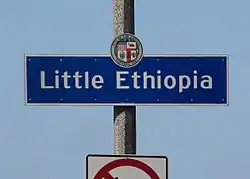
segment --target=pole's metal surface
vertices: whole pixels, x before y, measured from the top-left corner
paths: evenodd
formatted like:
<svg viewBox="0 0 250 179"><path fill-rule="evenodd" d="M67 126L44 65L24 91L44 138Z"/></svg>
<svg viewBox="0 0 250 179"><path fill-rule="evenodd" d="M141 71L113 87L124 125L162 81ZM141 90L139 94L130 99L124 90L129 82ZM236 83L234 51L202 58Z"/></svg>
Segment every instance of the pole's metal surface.
<svg viewBox="0 0 250 179"><path fill-rule="evenodd" d="M114 154L136 154L136 106L114 106L113 111L114 109ZM124 33L128 33L135 34L134 11L134 0L113 0L114 20L114 33L115 37Z"/></svg>

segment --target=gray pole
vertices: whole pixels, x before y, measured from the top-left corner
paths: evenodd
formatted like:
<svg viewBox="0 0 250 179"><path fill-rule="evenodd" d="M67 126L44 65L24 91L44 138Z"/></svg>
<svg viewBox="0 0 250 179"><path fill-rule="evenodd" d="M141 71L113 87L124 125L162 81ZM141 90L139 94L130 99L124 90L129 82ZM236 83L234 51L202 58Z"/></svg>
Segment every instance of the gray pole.
<svg viewBox="0 0 250 179"><path fill-rule="evenodd" d="M114 106L113 111L114 109L114 154L136 154L136 106ZM114 20L114 32L115 37L124 33L129 33L133 34L135 33L134 22L134 0L113 0Z"/></svg>

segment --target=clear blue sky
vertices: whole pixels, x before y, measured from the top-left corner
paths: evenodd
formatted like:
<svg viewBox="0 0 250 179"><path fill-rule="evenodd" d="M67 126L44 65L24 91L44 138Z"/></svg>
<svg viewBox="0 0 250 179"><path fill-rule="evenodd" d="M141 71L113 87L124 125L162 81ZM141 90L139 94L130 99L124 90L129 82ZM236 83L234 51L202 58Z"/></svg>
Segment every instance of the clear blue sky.
<svg viewBox="0 0 250 179"><path fill-rule="evenodd" d="M23 56L25 52L44 53L108 53L113 36L112 0L21 0L0 0L0 22L1 80L0 95L1 99L0 138L0 179L80 179L85 178L85 155L89 153L100 153L109 154L113 152L113 136L112 107L24 107L24 82ZM158 0L136 0L136 34L143 42L145 53L190 52L210 52L227 53L231 54L230 65L230 107L138 107L138 154L157 155L166 155L169 159L169 179L250 179L250 131L249 106L250 96L248 92L250 88L249 71L250 62L249 58L250 26L250 1L244 0Z"/></svg>

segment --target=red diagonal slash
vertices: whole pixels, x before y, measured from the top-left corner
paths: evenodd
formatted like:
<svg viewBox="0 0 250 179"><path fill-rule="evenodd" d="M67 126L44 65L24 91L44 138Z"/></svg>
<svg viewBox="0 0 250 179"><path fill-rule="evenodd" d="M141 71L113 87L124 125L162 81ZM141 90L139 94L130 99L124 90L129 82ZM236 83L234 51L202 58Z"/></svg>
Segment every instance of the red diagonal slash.
<svg viewBox="0 0 250 179"><path fill-rule="evenodd" d="M119 179L117 178L118 177L114 178L108 173L104 173L106 174L102 176L102 179Z"/></svg>

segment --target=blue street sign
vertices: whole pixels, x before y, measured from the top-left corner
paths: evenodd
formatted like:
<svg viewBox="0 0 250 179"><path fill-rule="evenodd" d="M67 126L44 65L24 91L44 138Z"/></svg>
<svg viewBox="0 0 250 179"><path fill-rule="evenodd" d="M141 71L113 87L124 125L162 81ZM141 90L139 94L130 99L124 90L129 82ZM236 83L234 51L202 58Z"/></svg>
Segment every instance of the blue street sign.
<svg viewBox="0 0 250 179"><path fill-rule="evenodd" d="M25 100L28 105L36 104L43 105L56 105L60 104L65 105L228 105L228 55L222 55L144 55L143 59L138 65L131 68L124 68L117 65L113 62L110 56L86 55L33 55L25 54L25 91L26 95Z"/></svg>

